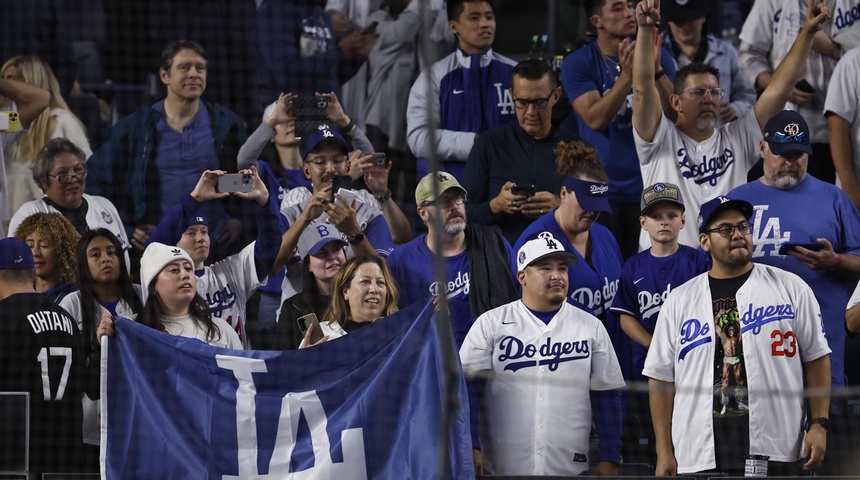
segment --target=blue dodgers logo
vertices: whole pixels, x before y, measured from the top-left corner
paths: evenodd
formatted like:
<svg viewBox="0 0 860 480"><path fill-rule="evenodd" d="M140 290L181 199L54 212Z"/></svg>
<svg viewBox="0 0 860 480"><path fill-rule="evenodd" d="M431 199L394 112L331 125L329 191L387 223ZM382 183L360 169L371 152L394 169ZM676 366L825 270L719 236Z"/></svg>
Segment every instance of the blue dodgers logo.
<svg viewBox="0 0 860 480"><path fill-rule="evenodd" d="M834 19L834 25L838 31L844 28L850 27L860 19L860 4L855 4L844 11L839 7L836 8Z"/></svg>
<svg viewBox="0 0 860 480"><path fill-rule="evenodd" d="M221 316L220 314L225 310L234 306L236 302L235 294L232 290L229 284L222 289L214 292L207 292L205 299L210 308L211 314L214 316Z"/></svg>
<svg viewBox="0 0 860 480"><path fill-rule="evenodd" d="M762 330L762 326L768 323L784 320L794 321L796 317L792 304L771 305L760 307L755 307L750 303L748 307L740 319L742 324L741 331L742 334L750 330L753 335L759 334Z"/></svg>
<svg viewBox="0 0 860 480"><path fill-rule="evenodd" d="M678 361L683 360L690 351L701 346L712 342L712 338L710 335L710 326L708 322L700 322L698 319L692 318L687 320L681 325L680 334L680 345L684 346L679 350Z"/></svg>
<svg viewBox="0 0 860 480"><path fill-rule="evenodd" d="M588 340L583 340L568 342L552 342L551 337L547 338L545 343L538 347L533 344L525 344L517 338L512 336L506 336L499 344L499 349L502 353L497 358L501 362L524 359L532 359L538 354L541 358L537 360L526 360L508 363L503 370L515 372L519 369L547 365L550 371L554 371L558 369L559 364L570 361L585 359L590 356Z"/></svg>
<svg viewBox="0 0 860 480"><path fill-rule="evenodd" d="M712 186L716 186L719 178L723 176L734 162L734 154L730 149L726 148L720 156L708 158L702 155L700 163L695 163L688 153L685 147L681 147L676 154L679 159L679 166L685 179L691 179L698 185L706 183Z"/></svg>

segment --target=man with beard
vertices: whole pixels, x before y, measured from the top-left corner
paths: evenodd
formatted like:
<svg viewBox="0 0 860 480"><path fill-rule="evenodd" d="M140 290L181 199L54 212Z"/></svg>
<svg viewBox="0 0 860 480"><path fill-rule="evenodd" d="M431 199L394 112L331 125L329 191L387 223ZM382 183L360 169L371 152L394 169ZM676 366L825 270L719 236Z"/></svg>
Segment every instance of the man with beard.
<svg viewBox="0 0 860 480"><path fill-rule="evenodd" d="M633 82L633 118L634 136L644 184L649 185L660 181L678 184L689 208L694 211L713 195L724 195L733 188L746 182L747 171L758 160L758 143L761 138L761 128L768 119L783 109L795 84L800 79L816 33L830 16L829 8L815 0L810 0L805 23L787 55L774 73L770 83L752 109L736 120L715 128L724 91L719 86L719 71L714 67L697 62L685 66L676 73L671 103L678 116L675 124L662 113L655 77L654 47L657 40L655 29L660 17L659 0L647 0L637 4L636 17L639 27L634 55ZM699 244L692 228L681 232L680 243L694 247ZM643 231L640 235L640 249L648 248L648 235Z"/></svg>
<svg viewBox="0 0 860 480"><path fill-rule="evenodd" d="M400 288L400 303L402 308L431 296L446 300L455 341L459 349L476 318L486 311L516 300L518 293L513 278L515 263L513 251L497 226L486 226L466 223L466 192L454 176L448 173L439 172L426 175L419 183L415 193L418 215L427 226L428 232L395 249L388 259L388 264ZM470 383L470 406L476 471L480 465L480 444L477 437L477 404L474 385ZM446 266L446 283L442 286L437 280L434 264L437 254L444 258Z"/></svg>
<svg viewBox="0 0 860 480"><path fill-rule="evenodd" d="M764 139L760 141L760 151L763 158L764 175L757 180L736 188L729 193L731 197L749 201L754 207L752 236L754 247L752 258L754 262L771 265L797 274L811 287L820 305L828 342L831 351L831 373L833 386L842 388L845 384L844 354L846 342L845 309L852 292L851 274L860 271L860 215L846 194L841 190L808 174L807 167L812 150L810 130L803 116L795 111L782 111L766 123ZM841 415L842 406L835 402L831 407L831 416ZM831 451L830 465L834 457ZM837 429L831 436L839 434Z"/></svg>
<svg viewBox="0 0 860 480"><path fill-rule="evenodd" d="M534 475L578 475L589 469L589 439L592 428L592 414L599 438L599 452L594 473L601 475L617 475L617 465L621 459L621 388L625 383L608 333L600 320L586 311L567 302L568 270L577 257L549 232L542 232L536 238L525 243L517 253L517 279L522 287L522 298L489 311L479 316L459 351L465 374L487 376L481 423L488 474L503 476Z"/></svg>
<svg viewBox="0 0 860 480"><path fill-rule="evenodd" d="M651 412L656 438L657 476L717 471L742 476L746 466L770 475L792 475L818 467L824 458L827 442L830 371L829 354L819 308L811 289L797 275L766 265L751 263L753 248L751 227L752 205L745 201L719 196L703 204L698 218L700 247L711 255L712 268L672 291L661 309L643 372L649 379ZM746 391L727 399L724 406L721 393L723 365L728 361L743 378L735 378L736 385L746 385ZM725 350L717 335L730 326L739 329L738 348ZM814 393L808 400L811 418L805 420L804 376L806 384ZM805 438L801 425L808 427Z"/></svg>

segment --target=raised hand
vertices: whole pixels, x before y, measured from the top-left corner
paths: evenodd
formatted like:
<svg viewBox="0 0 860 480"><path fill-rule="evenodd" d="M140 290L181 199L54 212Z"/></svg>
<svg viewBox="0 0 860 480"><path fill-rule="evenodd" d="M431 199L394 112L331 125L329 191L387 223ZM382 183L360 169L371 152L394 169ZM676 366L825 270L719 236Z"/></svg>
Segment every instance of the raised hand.
<svg viewBox="0 0 860 480"><path fill-rule="evenodd" d="M653 27L660 21L660 4L659 0L641 0L638 5L637 3L635 16L637 23L640 27Z"/></svg>

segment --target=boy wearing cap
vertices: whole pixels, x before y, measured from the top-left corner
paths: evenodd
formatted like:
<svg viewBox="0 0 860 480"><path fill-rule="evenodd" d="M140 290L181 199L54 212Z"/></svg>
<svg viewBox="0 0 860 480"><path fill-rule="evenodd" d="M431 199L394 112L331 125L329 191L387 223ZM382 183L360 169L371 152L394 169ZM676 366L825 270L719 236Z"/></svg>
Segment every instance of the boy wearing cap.
<svg viewBox="0 0 860 480"><path fill-rule="evenodd" d="M321 129L304 138L302 171L312 181L312 190L300 187L290 190L281 202L281 213L287 220L291 227L284 233L274 268L287 265L287 276L283 285L282 299L288 298L301 290L301 272L297 261L293 261L298 239L306 228L325 229L332 225L343 234L348 244L347 251L348 258L358 254L378 255L386 259L395 246L385 218L377 200L366 190L348 190L332 191L332 180L337 175L348 175L350 162L358 160L359 152L354 152L351 160L348 156L348 147L346 141L336 130Z"/></svg>
<svg viewBox="0 0 860 480"><path fill-rule="evenodd" d="M592 422L592 405L600 439L600 454L596 471L600 474L615 474L620 460L621 414L619 389L625 385L610 339L600 320L583 310L567 303L568 268L578 258L566 250L548 231L525 243L517 254L518 280L523 289L521 299L486 312L478 318L468 333L459 353L465 374L487 376L481 421L486 473L494 475L578 475L588 470L589 435ZM600 401L592 403L590 394L602 394Z"/></svg>
<svg viewBox="0 0 860 480"><path fill-rule="evenodd" d="M258 227L257 240L246 246L239 252L208 266L203 266L210 254L210 241L208 220L200 211L202 205L209 201L224 198L231 194L215 192L218 178L227 172L220 170L204 171L193 191L180 198L180 203L166 214L149 239L148 243L157 242L182 248L191 256L198 281L198 291L200 296L205 299L213 316L221 318L234 328L246 348L251 348L246 332L246 303L253 292L263 284L272 269L281 241L276 204L270 200L269 192L257 172L256 167L239 172L251 177L252 189L249 193L237 192L233 196L252 201Z"/></svg>
<svg viewBox="0 0 860 480"><path fill-rule="evenodd" d="M619 315L622 329L633 341L634 381L648 381L641 373L661 305L671 291L695 276L707 271L709 264L707 255L701 250L678 244L679 233L686 225L685 208L680 190L676 185L669 183L657 183L645 189L642 195L640 225L648 234L651 240L651 247L627 260L622 268L620 286L610 310Z"/></svg>
<svg viewBox="0 0 860 480"><path fill-rule="evenodd" d="M0 348L0 392L30 392L30 473L79 471L82 462L82 410L81 397L84 379L83 341L76 321L63 309L33 289L34 261L30 248L21 239L7 238L0 240Z"/></svg>
<svg viewBox="0 0 860 480"><path fill-rule="evenodd" d="M661 309L642 373L649 378L651 411L656 440L657 476L712 471L743 474L745 466L760 467L761 460L749 456L767 456L766 473L772 475L795 475L802 457L804 470L819 466L826 451L830 378L829 350L824 334L818 304L810 288L797 275L765 265L753 265L750 219L754 209L748 202L718 196L703 205L698 219L700 246L711 255L712 268L672 291ZM805 421L804 376L806 386L820 393L808 399L812 418ZM810 424L805 440L800 426Z"/></svg>
<svg viewBox="0 0 860 480"><path fill-rule="evenodd" d="M632 341L632 353L633 369L631 379L635 382L648 382L642 373L647 353L661 306L671 291L697 275L707 271L709 264L708 257L702 250L678 244L679 231L686 227L685 208L679 188L671 183L657 183L646 188L642 194L640 224L642 229L648 232L652 246L627 260L622 268L619 288L610 310L619 316L621 328ZM625 433L634 440L624 445L638 451L625 452L625 459L642 455L641 461L654 462L653 439L647 395L633 393L628 397L631 413L637 416Z"/></svg>

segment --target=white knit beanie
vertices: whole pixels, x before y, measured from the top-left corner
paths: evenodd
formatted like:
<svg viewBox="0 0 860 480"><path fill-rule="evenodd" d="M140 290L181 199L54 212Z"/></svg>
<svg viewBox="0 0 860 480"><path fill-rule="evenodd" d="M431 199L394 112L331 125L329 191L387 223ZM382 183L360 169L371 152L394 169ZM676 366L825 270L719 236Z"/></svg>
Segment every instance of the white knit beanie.
<svg viewBox="0 0 860 480"><path fill-rule="evenodd" d="M154 280L164 267L176 260L187 260L193 267L194 263L191 257L182 249L178 247L165 245L157 242L153 242L146 247L141 259L140 277L143 296L142 301L145 303L149 290L150 283Z"/></svg>

